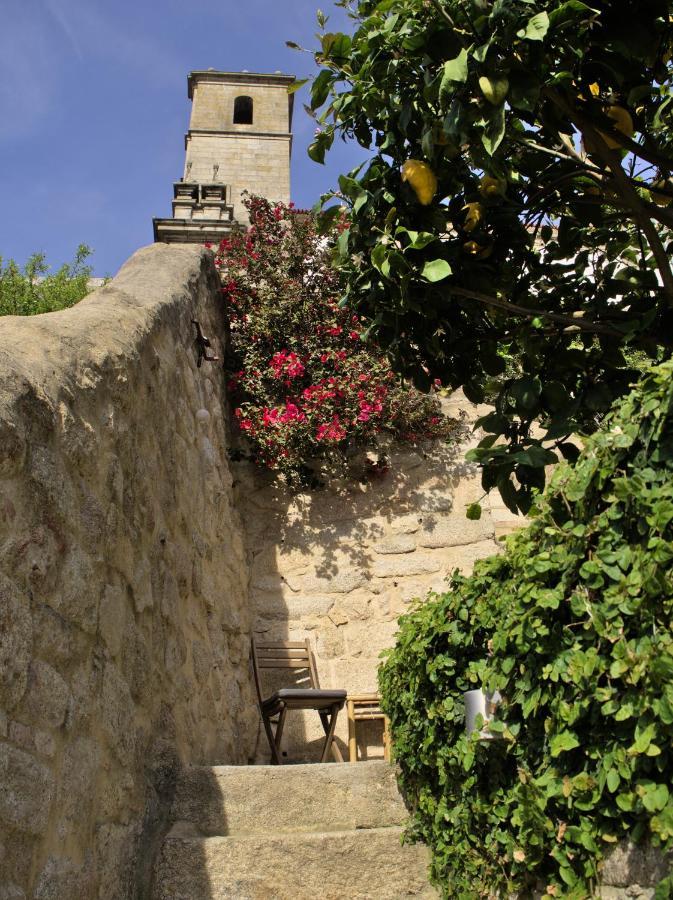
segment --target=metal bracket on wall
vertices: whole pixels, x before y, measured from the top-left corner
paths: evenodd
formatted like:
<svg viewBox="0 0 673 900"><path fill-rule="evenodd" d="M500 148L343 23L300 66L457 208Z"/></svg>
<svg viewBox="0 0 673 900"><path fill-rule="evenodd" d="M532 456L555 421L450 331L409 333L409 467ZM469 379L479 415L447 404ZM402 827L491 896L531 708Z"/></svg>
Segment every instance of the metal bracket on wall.
<svg viewBox="0 0 673 900"><path fill-rule="evenodd" d="M197 334L196 341L198 354L197 367L200 368L203 361L214 362L219 361L219 357L210 352L211 344L210 340L203 332L200 323L196 320L192 320L192 324L196 327Z"/></svg>

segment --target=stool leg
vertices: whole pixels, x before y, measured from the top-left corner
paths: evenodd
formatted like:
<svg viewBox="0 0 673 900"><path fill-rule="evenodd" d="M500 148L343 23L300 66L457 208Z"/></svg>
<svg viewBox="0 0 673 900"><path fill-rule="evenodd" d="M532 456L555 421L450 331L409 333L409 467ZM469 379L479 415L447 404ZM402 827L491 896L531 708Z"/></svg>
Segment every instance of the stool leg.
<svg viewBox="0 0 673 900"><path fill-rule="evenodd" d="M357 762L357 748L355 724L355 705L353 700L347 700L347 707L348 729L349 755L349 762L352 764Z"/></svg>
<svg viewBox="0 0 673 900"><path fill-rule="evenodd" d="M384 750L384 758L387 762L391 762L391 746L390 725L388 717L384 716L383 744Z"/></svg>

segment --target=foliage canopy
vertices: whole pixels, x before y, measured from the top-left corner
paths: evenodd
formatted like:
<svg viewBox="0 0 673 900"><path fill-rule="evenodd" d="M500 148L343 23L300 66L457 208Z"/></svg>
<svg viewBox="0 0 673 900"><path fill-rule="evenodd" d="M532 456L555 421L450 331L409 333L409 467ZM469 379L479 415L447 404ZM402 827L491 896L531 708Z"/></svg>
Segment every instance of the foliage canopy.
<svg viewBox="0 0 673 900"><path fill-rule="evenodd" d="M593 432L616 398L625 394L636 373L629 361L634 350L657 362L669 357L673 343L673 274L671 270L673 207L672 67L673 19L668 0L387 0L341 0L355 23L353 35L329 32L325 15L318 14L323 31L316 59L322 68L312 85L311 107L319 114L319 131L308 153L319 162L338 134L373 150L371 162L340 180L338 196L349 205L351 226L339 242L339 260L347 282L347 302L371 324L371 333L389 353L395 368L425 390L436 377L476 401L492 398L495 410L480 423L488 435L472 456L483 466L484 488L498 487L510 508L528 510L532 489L544 485L544 467L560 454L572 460L577 453L568 435ZM327 209L326 221L339 214Z"/></svg>
<svg viewBox="0 0 673 900"><path fill-rule="evenodd" d="M390 717L396 757L401 767L403 787L415 811L413 832L432 846L434 874L448 897L503 896L546 884L546 897L592 897L602 856L621 839L646 840L669 849L673 847L673 598L673 361L654 368L588 442L575 466L561 462L534 510L531 524L509 538L503 555L478 562L471 577L454 576L448 593L431 597L402 619L398 643L379 672L384 708ZM488 728L503 739L481 742L466 737L462 692L483 685L505 697Z"/></svg>
<svg viewBox="0 0 673 900"><path fill-rule="evenodd" d="M65 309L77 303L89 293L88 285L93 271L87 261L92 254L91 249L83 244L78 247L73 262L62 266L56 272L51 272L44 253L34 253L22 269L11 259L4 263L0 256L0 315L32 315Z"/></svg>

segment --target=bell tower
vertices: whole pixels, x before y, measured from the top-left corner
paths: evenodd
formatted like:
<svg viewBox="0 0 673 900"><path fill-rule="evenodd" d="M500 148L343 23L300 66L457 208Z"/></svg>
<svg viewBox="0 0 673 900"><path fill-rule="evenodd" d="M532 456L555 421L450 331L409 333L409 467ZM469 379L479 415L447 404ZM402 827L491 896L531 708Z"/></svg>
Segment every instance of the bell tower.
<svg viewBox="0 0 673 900"><path fill-rule="evenodd" d="M294 81L294 76L275 74L232 73L209 70L191 72L188 78L188 96L193 101L189 129L185 137L185 167L182 179L174 184L173 218L154 218L154 239L160 242L216 242L233 229L247 224L247 215L241 196L243 191L286 203L290 201L290 162L292 142L291 131L294 95L287 92Z"/></svg>

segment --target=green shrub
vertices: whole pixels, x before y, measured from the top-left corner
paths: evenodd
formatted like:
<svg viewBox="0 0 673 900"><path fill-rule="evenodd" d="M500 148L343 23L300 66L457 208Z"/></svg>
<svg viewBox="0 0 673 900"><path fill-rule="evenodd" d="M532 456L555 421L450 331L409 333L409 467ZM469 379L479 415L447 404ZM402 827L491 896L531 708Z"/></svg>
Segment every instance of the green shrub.
<svg viewBox="0 0 673 900"><path fill-rule="evenodd" d="M89 293L88 284L92 274L92 268L87 262L93 251L83 244L78 247L73 263L63 265L55 272L51 273L44 254L40 253L33 254L22 269L11 259L4 263L0 256L0 315L31 315L65 309L75 304Z"/></svg>
<svg viewBox="0 0 673 900"><path fill-rule="evenodd" d="M537 505L530 525L508 539L504 554L481 561L470 578L455 574L446 595L433 595L402 618L398 642L379 672L384 708L390 717L402 786L414 809L411 834L428 842L433 852L433 874L446 896L467 898L546 888L546 897L591 897L605 853L621 839L645 840L670 850L673 845L673 628L673 362L648 370L640 384L587 443L575 467L561 463ZM506 697L488 728L503 739L479 742L465 736L463 691L482 686Z"/></svg>

